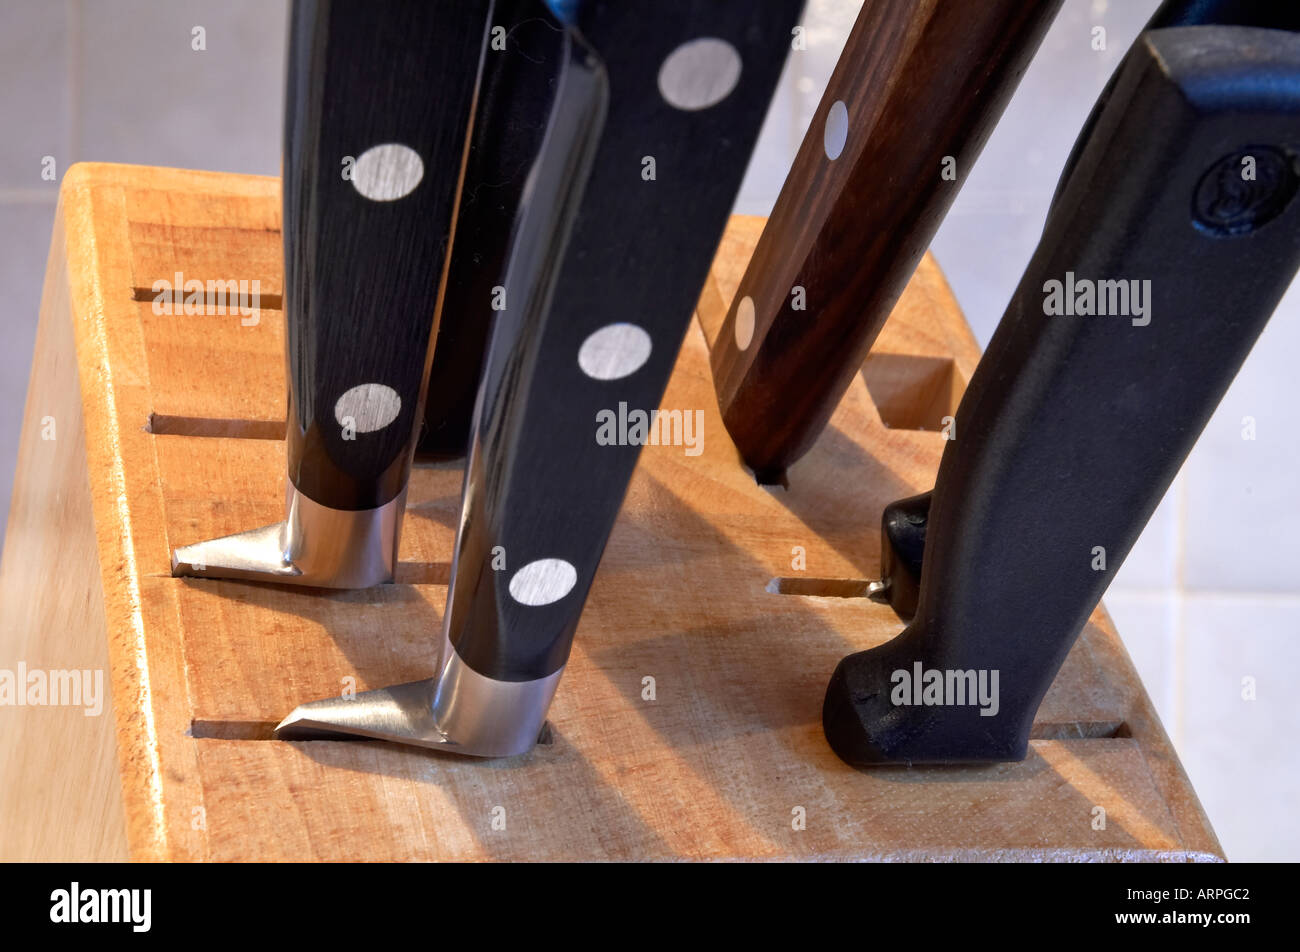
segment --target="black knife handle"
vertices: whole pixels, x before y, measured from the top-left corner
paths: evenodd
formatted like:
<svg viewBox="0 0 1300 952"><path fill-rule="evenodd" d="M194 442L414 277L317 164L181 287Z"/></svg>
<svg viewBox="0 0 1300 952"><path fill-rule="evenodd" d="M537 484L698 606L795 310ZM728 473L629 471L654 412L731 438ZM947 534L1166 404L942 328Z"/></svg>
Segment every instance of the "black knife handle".
<svg viewBox="0 0 1300 952"><path fill-rule="evenodd" d="M1052 209L1042 239L956 414L955 439L945 449L932 501L916 618L897 639L841 661L828 688L823 714L826 737L839 755L852 764L1013 760L1024 757L1033 716L1072 644L1217 405L1300 264L1300 204L1293 201L1300 181L1300 34L1236 26L1192 26L1144 32L1128 55ZM1123 309L1117 285L1104 287L1107 315L1085 316L1087 289L1104 280L1147 281ZM997 673L997 704L955 703L969 678L948 672ZM905 691L919 664L923 683L939 672L945 683L933 696ZM1063 307L1073 280L1072 314L1047 313Z"/></svg>
<svg viewBox="0 0 1300 952"><path fill-rule="evenodd" d="M1199 25L1246 26L1294 31L1300 30L1300 4L1276 0L1165 0L1146 25L1146 30Z"/></svg>
<svg viewBox="0 0 1300 952"><path fill-rule="evenodd" d="M698 0L661 0L654 5L594 0L576 5L572 27L599 57L608 85L608 106L588 176L579 175L581 153L546 152L533 174L522 222L552 221L552 228L516 234L507 283L507 306L495 319L476 410L446 620L448 639L466 665L485 678L507 682L543 681L564 668L587 594L648 432L608 422L620 413L657 411L785 58L801 0L746 5ZM590 115L593 77L580 59L568 72L587 89L579 115ZM690 407L676 409L676 439L681 443ZM584 179L580 202L563 194ZM574 139L547 131L552 144ZM567 245L545 237L567 234Z"/></svg>
<svg viewBox="0 0 1300 952"><path fill-rule="evenodd" d="M344 510L373 509L393 500L405 487L422 408L421 398L444 273L490 5L489 0L394 0L380 4L295 0L291 13L284 136L283 221L289 390L288 449L289 478L299 491L323 506Z"/></svg>
<svg viewBox="0 0 1300 952"><path fill-rule="evenodd" d="M512 227L532 165L541 147L564 49L563 29L542 0L497 0L480 84L447 282L427 389L425 421L418 448L420 454L443 459L466 454L472 416L489 335L502 303L495 289L502 286Z"/></svg>

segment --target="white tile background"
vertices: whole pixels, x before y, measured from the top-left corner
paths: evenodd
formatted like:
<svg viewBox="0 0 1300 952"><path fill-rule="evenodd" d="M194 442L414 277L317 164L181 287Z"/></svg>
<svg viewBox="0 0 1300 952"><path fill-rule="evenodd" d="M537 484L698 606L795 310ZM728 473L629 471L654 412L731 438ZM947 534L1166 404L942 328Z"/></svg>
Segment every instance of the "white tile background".
<svg viewBox="0 0 1300 952"><path fill-rule="evenodd" d="M1231 859L1300 860L1300 767L1297 763L1300 705L1292 689L1300 674L1300 516L1293 501L1300 465L1300 446L1291 427L1296 386L1291 363L1300 352L1300 292L1293 287L1105 598ZM0 10L0 421L0 500L9 495L57 185L40 179L42 157L54 155L59 173L80 159L277 174L286 5L280 0L6 0ZM1034 247L1060 168L1102 85L1156 4L1156 0L1065 0L1065 5L932 246L980 340L986 343ZM737 211L765 214L775 198L862 0L809 0L805 19L810 49L792 54L740 196ZM1242 417L1256 419L1257 439L1241 439ZM206 51L190 49L195 25L206 30ZM1092 49L1092 27L1106 28L1106 50ZM1255 701L1242 699L1245 678L1254 678Z"/></svg>

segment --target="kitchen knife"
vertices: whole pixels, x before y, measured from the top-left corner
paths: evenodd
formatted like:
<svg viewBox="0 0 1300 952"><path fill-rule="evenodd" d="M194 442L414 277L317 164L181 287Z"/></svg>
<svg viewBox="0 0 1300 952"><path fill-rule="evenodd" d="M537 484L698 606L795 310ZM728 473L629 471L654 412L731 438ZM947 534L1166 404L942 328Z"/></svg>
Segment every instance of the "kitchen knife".
<svg viewBox="0 0 1300 952"><path fill-rule="evenodd" d="M644 412L657 409L782 66L801 3L779 0L758 5L679 0L643 5L597 1L565 5L573 54L563 73L545 147L530 177L506 276L507 307L496 317L476 407L452 577L435 678L302 705L277 728L277 737L365 736L483 756L525 753L535 743L565 664L589 588L646 434L611 438L601 421L627 407Z"/></svg>
<svg viewBox="0 0 1300 952"><path fill-rule="evenodd" d="M1195 25L1146 30L1132 47L1072 158L1036 251L957 411L955 440L947 443L929 509L916 616L900 637L840 661L826 693L822 722L831 747L849 764L974 762L1023 759L1034 714L1071 646L1182 463L1300 265L1300 210L1294 200L1300 178L1300 33L1251 26Z"/></svg>
<svg viewBox="0 0 1300 952"><path fill-rule="evenodd" d="M488 47L485 54L447 283L427 390L425 423L416 452L422 458L456 458L466 454L475 401L493 319L503 304L500 295L513 226L532 164L539 152L553 98L558 58L563 55L564 33L542 0L496 0Z"/></svg>
<svg viewBox="0 0 1300 952"><path fill-rule="evenodd" d="M881 578L869 584L868 593L874 600L889 602L900 618L909 620L915 615L932 493L928 492L892 503L882 511ZM1145 25L1144 30L1191 25L1228 25L1300 30L1300 4L1282 10L1273 0L1166 0ZM1068 180L1079 152L1089 140L1089 131L1103 110L1121 70L1117 68L1093 109L1061 174L1057 195Z"/></svg>
<svg viewBox="0 0 1300 952"><path fill-rule="evenodd" d="M810 448L853 379L997 121L1062 0L988 0L975 4L936 0L881 0L864 4L712 348L712 364L723 420L743 459L761 482L785 484L785 470Z"/></svg>
<svg viewBox="0 0 1300 952"><path fill-rule="evenodd" d="M260 580L351 589L391 581L437 315L490 7L488 0L403 0L376 5L320 0L296 0L291 9L284 131L283 223L288 381L286 520L268 527L178 548L172 556L173 574Z"/></svg>

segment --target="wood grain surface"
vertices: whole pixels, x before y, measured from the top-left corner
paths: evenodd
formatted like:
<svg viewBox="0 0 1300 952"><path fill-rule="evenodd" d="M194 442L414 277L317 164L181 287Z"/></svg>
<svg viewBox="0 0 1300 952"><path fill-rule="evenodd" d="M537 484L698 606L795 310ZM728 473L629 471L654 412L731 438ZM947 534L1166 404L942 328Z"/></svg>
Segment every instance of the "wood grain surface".
<svg viewBox="0 0 1300 952"><path fill-rule="evenodd" d="M922 402L948 399L933 384L936 366L959 394L979 354L937 267L926 258L816 447L791 471L789 490L762 489L744 469L717 411L708 354L763 222L737 218L724 240L662 406L703 413L703 452L689 456L683 446L646 446L594 586L551 716L552 740L514 761L480 761L373 742L272 742L269 728L300 701L431 675L459 506L461 471L448 465L415 468L396 584L352 593L170 577L170 547L281 518L285 446L271 436L285 412L282 317L269 306L248 326L236 315L157 316L133 291L178 270L202 280L251 278L278 289L278 183L273 179L107 165L74 166L64 182L0 589L0 665L106 666L113 721L55 709L0 709L0 858L271 859L1221 859L1221 849L1119 641L1101 609L1080 638L1040 710L1026 761L981 768L852 770L833 755L821 734L820 707L828 675L842 655L889 639L903 628L889 608L862 598L770 594L773 578L861 580L877 573L882 505L931 485L943 444L937 433L886 425L876 402L907 418L909 392ZM56 474L36 437L48 394L60 423Z"/></svg>

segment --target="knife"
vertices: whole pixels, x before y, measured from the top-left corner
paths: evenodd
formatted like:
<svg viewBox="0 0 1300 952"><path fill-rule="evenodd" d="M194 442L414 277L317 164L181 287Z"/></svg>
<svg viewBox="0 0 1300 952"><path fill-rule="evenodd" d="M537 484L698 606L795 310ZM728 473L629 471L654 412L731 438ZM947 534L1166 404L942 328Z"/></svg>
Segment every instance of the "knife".
<svg viewBox="0 0 1300 952"><path fill-rule="evenodd" d="M864 594L877 601L888 603L902 619L910 620L916 613L928 518L933 493L927 492L889 504L882 512L881 531L881 577L865 585ZM1300 31L1300 5L1282 11L1270 0L1166 0L1144 27L1144 31L1175 26L1202 25L1254 26ZM1080 151L1089 140L1089 132L1101 113L1122 70L1117 68L1096 103L1065 165L1056 192L1057 196L1069 178Z"/></svg>
<svg viewBox="0 0 1300 952"><path fill-rule="evenodd" d="M603 440L600 421L623 405L644 411L658 407L781 69L801 2L780 0L754 5L677 0L641 5L596 1L561 5L570 47L541 154L530 174L506 272L507 307L496 316L475 409L451 582L434 678L301 705L275 731L279 739L363 736L481 756L512 756L532 749L563 671L587 594L641 448L639 440Z"/></svg>
<svg viewBox="0 0 1300 952"><path fill-rule="evenodd" d="M280 523L175 549L172 575L248 579L333 588L356 588L391 581L439 304L491 4L488 0L400 0L375 6L327 0L295 0L291 8L284 136L283 219L288 385L286 519Z"/></svg>
<svg viewBox="0 0 1300 952"><path fill-rule="evenodd" d="M827 741L851 765L1019 760L1024 757L1034 714L1077 636L1187 455L1300 265L1300 36L1288 30L1233 24L1259 5L1235 3L1168 4L1130 50L1074 151L1037 249L957 411L957 437L945 449L928 513L916 616L897 639L841 660L828 685L822 716ZM1164 19L1176 7L1202 16Z"/></svg>
<svg viewBox="0 0 1300 952"><path fill-rule="evenodd" d="M763 484L784 484L786 469L810 448L851 383L1002 112L1059 7L1062 0L986 0L977 4L924 0L881 0L864 4L710 353L723 420L743 459Z"/></svg>
<svg viewBox="0 0 1300 952"><path fill-rule="evenodd" d="M427 392L425 422L416 453L422 458L458 458L467 452L473 409L493 320L503 303L500 296L514 220L523 198L524 187L547 126L557 62L563 51L563 31L542 0L497 0L480 82L444 302L441 312Z"/></svg>

